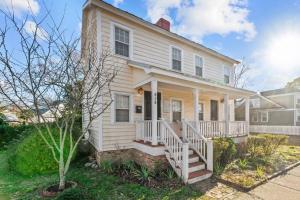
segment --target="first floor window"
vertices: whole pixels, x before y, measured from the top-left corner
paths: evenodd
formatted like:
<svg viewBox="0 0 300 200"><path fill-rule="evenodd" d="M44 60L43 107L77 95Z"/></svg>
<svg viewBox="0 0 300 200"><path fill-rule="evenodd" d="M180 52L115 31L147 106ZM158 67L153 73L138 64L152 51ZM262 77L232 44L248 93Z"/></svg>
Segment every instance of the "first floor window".
<svg viewBox="0 0 300 200"><path fill-rule="evenodd" d="M261 122L268 122L268 112L261 112Z"/></svg>
<svg viewBox="0 0 300 200"><path fill-rule="evenodd" d="M129 122L130 120L130 97L131 96L127 95L116 94L115 97L115 122Z"/></svg>
<svg viewBox="0 0 300 200"><path fill-rule="evenodd" d="M199 103L199 120L202 121L204 120L204 108L203 103Z"/></svg>
<svg viewBox="0 0 300 200"><path fill-rule="evenodd" d="M230 82L230 68L225 66L224 69L224 82L225 84L229 84Z"/></svg>
<svg viewBox="0 0 300 200"><path fill-rule="evenodd" d="M129 31L127 30L122 29L118 27L115 27L115 54L120 55L125 57L129 57Z"/></svg>
<svg viewBox="0 0 300 200"><path fill-rule="evenodd" d="M182 51L180 49L173 47L172 48L172 69L174 70L181 71L182 61Z"/></svg>

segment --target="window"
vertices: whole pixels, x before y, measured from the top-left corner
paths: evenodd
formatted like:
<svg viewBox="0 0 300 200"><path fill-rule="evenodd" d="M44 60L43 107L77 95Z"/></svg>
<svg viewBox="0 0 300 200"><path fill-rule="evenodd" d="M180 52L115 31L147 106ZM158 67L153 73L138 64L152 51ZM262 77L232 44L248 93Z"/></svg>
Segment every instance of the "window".
<svg viewBox="0 0 300 200"><path fill-rule="evenodd" d="M199 120L202 121L204 120L204 107L203 103L199 103Z"/></svg>
<svg viewBox="0 0 300 200"><path fill-rule="evenodd" d="M180 49L173 47L172 48L172 69L179 71L181 71L182 61L182 51Z"/></svg>
<svg viewBox="0 0 300 200"><path fill-rule="evenodd" d="M261 122L268 122L268 112L261 112Z"/></svg>
<svg viewBox="0 0 300 200"><path fill-rule="evenodd" d="M130 122L130 96L128 95L115 94L115 122Z"/></svg>
<svg viewBox="0 0 300 200"><path fill-rule="evenodd" d="M196 76L203 77L203 58L199 56L195 56L195 74Z"/></svg>
<svg viewBox="0 0 300 200"><path fill-rule="evenodd" d="M300 110L297 110L297 117L296 120L297 118L297 122L300 122Z"/></svg>
<svg viewBox="0 0 300 200"><path fill-rule="evenodd" d="M260 106L260 99L258 98L256 99L250 99L250 104L252 108L259 108Z"/></svg>
<svg viewBox="0 0 300 200"><path fill-rule="evenodd" d="M297 98L296 102L299 106L300 104L300 95L298 95Z"/></svg>
<svg viewBox="0 0 300 200"><path fill-rule="evenodd" d="M229 84L230 82L230 68L225 66L224 67L224 82L225 84Z"/></svg>
<svg viewBox="0 0 300 200"><path fill-rule="evenodd" d="M120 55L125 57L129 57L129 31L127 30L122 29L116 26L115 27L115 54Z"/></svg>
<svg viewBox="0 0 300 200"><path fill-rule="evenodd" d="M258 113L257 112L253 112L251 116L251 121L254 122L258 122Z"/></svg>

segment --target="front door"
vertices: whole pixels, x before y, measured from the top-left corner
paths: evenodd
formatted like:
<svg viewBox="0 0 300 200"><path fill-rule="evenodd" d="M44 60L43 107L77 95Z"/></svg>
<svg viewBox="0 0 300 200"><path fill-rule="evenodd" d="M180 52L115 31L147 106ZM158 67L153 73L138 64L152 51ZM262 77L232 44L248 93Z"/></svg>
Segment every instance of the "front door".
<svg viewBox="0 0 300 200"><path fill-rule="evenodd" d="M211 100L211 121L218 121L218 101L214 100Z"/></svg>
<svg viewBox="0 0 300 200"><path fill-rule="evenodd" d="M180 122L182 118L182 101L178 100L172 100L172 121L175 122Z"/></svg>
<svg viewBox="0 0 300 200"><path fill-rule="evenodd" d="M152 97L151 95L151 91L144 91L144 120L152 120L152 106L151 101ZM161 93L158 93L157 98L157 116L159 120L161 117Z"/></svg>

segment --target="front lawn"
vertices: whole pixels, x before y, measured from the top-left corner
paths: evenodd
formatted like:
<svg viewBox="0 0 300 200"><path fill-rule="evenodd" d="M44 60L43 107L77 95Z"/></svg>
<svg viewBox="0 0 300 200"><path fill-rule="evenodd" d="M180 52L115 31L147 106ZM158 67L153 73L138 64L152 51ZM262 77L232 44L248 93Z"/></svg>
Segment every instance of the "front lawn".
<svg viewBox="0 0 300 200"><path fill-rule="evenodd" d="M78 182L78 186L76 190L69 192L73 195L81 196L77 193L83 194L87 199L167 199L194 199L200 197L201 193L189 186L178 186L174 188L163 187L159 188L148 187L126 181L117 176L106 174L99 169L97 170L84 167L81 161L74 163L68 175L68 180L72 180ZM40 199L39 193L41 188L48 186L58 180L56 174L40 175L29 177L25 177L9 170L8 159L9 151L0 151L0 198L2 199L8 197L16 199Z"/></svg>
<svg viewBox="0 0 300 200"><path fill-rule="evenodd" d="M243 152L224 167L218 175L221 180L225 181L243 189L247 190L252 188L256 185L264 181L269 177L275 173L279 172L292 165L300 161L300 146L293 146L283 145L285 138L281 136L262 135L257 137L250 137L248 140L248 144L244 147L239 150Z"/></svg>

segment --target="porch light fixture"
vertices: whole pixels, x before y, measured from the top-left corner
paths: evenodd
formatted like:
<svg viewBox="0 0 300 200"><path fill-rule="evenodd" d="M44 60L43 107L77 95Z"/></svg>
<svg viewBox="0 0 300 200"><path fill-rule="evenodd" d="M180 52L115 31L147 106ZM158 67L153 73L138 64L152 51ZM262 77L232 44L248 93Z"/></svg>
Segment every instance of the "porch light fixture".
<svg viewBox="0 0 300 200"><path fill-rule="evenodd" d="M137 92L138 92L139 95L142 95L144 90L142 89L144 88L138 88Z"/></svg>

